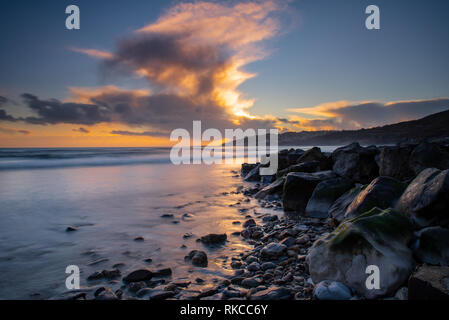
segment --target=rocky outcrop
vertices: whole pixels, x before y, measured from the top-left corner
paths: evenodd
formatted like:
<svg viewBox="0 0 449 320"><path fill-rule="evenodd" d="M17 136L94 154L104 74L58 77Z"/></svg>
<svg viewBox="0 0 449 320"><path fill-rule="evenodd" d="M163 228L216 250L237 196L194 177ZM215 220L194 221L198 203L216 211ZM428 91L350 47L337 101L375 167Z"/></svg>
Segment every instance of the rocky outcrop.
<svg viewBox="0 0 449 320"><path fill-rule="evenodd" d="M400 211L404 212L413 222L418 229L429 226L447 226L449 223L449 199L448 195L449 191L449 170L442 171L434 168L429 168L424 170L411 182L398 201L396 208Z"/></svg>
<svg viewBox="0 0 449 320"><path fill-rule="evenodd" d="M449 152L448 152L438 144L434 143L423 142L416 147L413 151L410 156L410 166L417 175L423 170L427 168L436 168L442 170L449 169Z"/></svg>
<svg viewBox="0 0 449 320"><path fill-rule="evenodd" d="M328 216L333 219L334 219L339 223L344 220L347 209L360 192L364 189L363 185L358 184L353 188L345 193L341 196L333 203L328 212Z"/></svg>
<svg viewBox="0 0 449 320"><path fill-rule="evenodd" d="M416 240L413 246L414 255L419 262L435 265L445 266L449 266L449 229L438 227L431 227L425 228L421 230L416 233Z"/></svg>
<svg viewBox="0 0 449 320"><path fill-rule="evenodd" d="M423 265L417 269L409 279L408 284L408 300L449 300L449 267L444 267Z"/></svg>
<svg viewBox="0 0 449 320"><path fill-rule="evenodd" d="M402 181L410 179L414 177L415 173L409 165L409 161L410 155L414 146L408 145L406 146L392 146L382 148L381 152L379 156L379 176L388 176Z"/></svg>
<svg viewBox="0 0 449 320"><path fill-rule="evenodd" d="M413 269L414 263L411 251L407 245L412 237L411 227L407 218L402 214L391 209L383 210L376 208L357 217L343 222L338 228L328 235L321 238L315 242L306 259L312 279L315 283L326 280L342 282L362 297L375 298L394 293L407 279ZM378 266L381 276L379 289L367 289L365 283L367 278L366 269L369 265Z"/></svg>
<svg viewBox="0 0 449 320"><path fill-rule="evenodd" d="M381 209L385 209L394 206L399 198L402 194L405 188L404 184L397 180L389 177L379 177L374 180L362 191L358 194L346 210L345 218L353 218L372 209L372 208L377 207Z"/></svg>
<svg viewBox="0 0 449 320"><path fill-rule="evenodd" d="M351 144L337 149L332 153L333 167L333 171L337 174L351 179L356 182L363 183L369 183L373 179L379 175L379 168L375 160L375 156L380 152L376 147L362 147L357 143L353 143Z"/></svg>
<svg viewBox="0 0 449 320"><path fill-rule="evenodd" d="M289 173L286 177L283 189L283 206L285 211L294 212L300 215L304 215L308 201L317 185L322 181L337 177L332 171L322 171L324 172L310 173Z"/></svg>
<svg viewBox="0 0 449 320"><path fill-rule="evenodd" d="M329 209L337 199L347 191L353 186L353 182L347 178L341 177L325 180L319 183L314 190L307 204L305 212L307 216L318 218L324 218L328 217L328 213Z"/></svg>

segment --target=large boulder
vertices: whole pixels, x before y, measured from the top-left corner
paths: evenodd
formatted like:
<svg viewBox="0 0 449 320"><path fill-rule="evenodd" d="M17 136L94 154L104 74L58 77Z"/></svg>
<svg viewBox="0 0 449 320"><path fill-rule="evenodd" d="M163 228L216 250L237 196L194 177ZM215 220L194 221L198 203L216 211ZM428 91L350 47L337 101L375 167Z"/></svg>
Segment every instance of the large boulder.
<svg viewBox="0 0 449 320"><path fill-rule="evenodd" d="M409 300L449 300L449 267L444 267L423 265L418 268L409 279L408 284L408 296Z"/></svg>
<svg viewBox="0 0 449 320"><path fill-rule="evenodd" d="M305 211L306 215L317 218L324 218L328 217L328 213L329 209L336 200L353 186L353 182L347 178L343 177L338 177L331 179L325 180L319 183L314 190L307 204Z"/></svg>
<svg viewBox="0 0 449 320"><path fill-rule="evenodd" d="M306 162L292 165L287 168L280 170L278 170L277 175L277 177L281 177L286 175L291 172L303 172L310 173L318 171L320 171L319 168L320 163L317 161L309 161L311 162Z"/></svg>
<svg viewBox="0 0 449 320"><path fill-rule="evenodd" d="M403 212L413 221L417 228L421 228L429 226L445 226L449 225L449 199L448 195L449 191L449 170L442 171L434 168L429 168L424 170L411 182L398 201L396 209Z"/></svg>
<svg viewBox="0 0 449 320"><path fill-rule="evenodd" d="M281 177L267 186L266 186L255 194L255 198L258 199L262 199L268 196L282 193L282 191L285 179Z"/></svg>
<svg viewBox="0 0 449 320"><path fill-rule="evenodd" d="M436 168L442 170L449 169L449 153L444 148L437 144L433 143L423 142L416 147L412 152L410 156L410 166L417 175L423 170L427 168Z"/></svg>
<svg viewBox="0 0 449 320"><path fill-rule="evenodd" d="M339 175L347 177L357 182L365 184L370 182L373 179L379 175L379 168L375 160L375 158L379 151L376 147L362 147L357 143L352 143L352 144L336 149L331 156L334 163L333 166L333 171Z"/></svg>
<svg viewBox="0 0 449 320"><path fill-rule="evenodd" d="M414 177L415 175L414 171L410 168L409 161L410 155L414 147L409 145L407 146L392 146L382 148L381 152L379 156L379 176L388 176L402 181L410 179Z"/></svg>
<svg viewBox="0 0 449 320"><path fill-rule="evenodd" d="M345 193L336 200L329 209L328 214L329 217L336 220L340 223L344 220L346 211L349 206L358 195L366 186L359 184L354 187Z"/></svg>
<svg viewBox="0 0 449 320"><path fill-rule="evenodd" d="M316 147L313 147L305 152L297 161L299 162L297 163L303 163L308 162L315 161L319 162L320 170L330 170L332 167L332 160L327 157L322 153L320 148Z"/></svg>
<svg viewBox="0 0 449 320"><path fill-rule="evenodd" d="M403 214L392 209L382 210L375 208L370 211L355 218L344 221L340 226L331 233L321 238L315 242L306 258L311 277L314 283L326 280L342 282L359 295L371 299L394 293L408 278L414 267L414 263L411 251L407 245L412 237L411 227L409 221ZM380 272L380 289L367 289L366 284L367 277L366 270L369 265L374 265L378 267Z"/></svg>
<svg viewBox="0 0 449 320"><path fill-rule="evenodd" d="M389 177L378 177L371 182L365 189L358 194L346 210L345 218L353 218L372 209L372 208L377 207L381 209L385 209L394 206L399 198L402 194L405 188L404 184L397 180Z"/></svg>
<svg viewBox="0 0 449 320"><path fill-rule="evenodd" d="M332 171L321 171L323 172L309 173L297 173L295 172L287 174L283 189L283 207L285 211L292 212L296 212L297 214L304 215L307 203L315 188L320 182L329 179L337 177Z"/></svg>
<svg viewBox="0 0 449 320"><path fill-rule="evenodd" d="M416 233L416 240L413 246L414 255L419 262L435 265L448 266L449 264L449 229L442 228L438 226L436 227L431 227L425 228L421 230Z"/></svg>

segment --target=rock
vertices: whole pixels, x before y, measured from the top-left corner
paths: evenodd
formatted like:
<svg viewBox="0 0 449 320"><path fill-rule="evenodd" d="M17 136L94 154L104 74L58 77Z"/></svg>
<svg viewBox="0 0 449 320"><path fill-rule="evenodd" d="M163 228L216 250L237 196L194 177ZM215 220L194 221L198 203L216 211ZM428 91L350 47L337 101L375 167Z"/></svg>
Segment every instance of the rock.
<svg viewBox="0 0 449 320"><path fill-rule="evenodd" d="M413 246L414 254L418 261L424 263L433 265L448 266L449 264L449 229L442 228L438 226L436 227L431 227L425 228L421 230L416 233L416 241Z"/></svg>
<svg viewBox="0 0 449 320"><path fill-rule="evenodd" d="M219 244L225 242L227 239L227 235L225 234L209 234L205 236L202 236L201 238L201 242L207 244Z"/></svg>
<svg viewBox="0 0 449 320"><path fill-rule="evenodd" d="M341 196L333 203L328 212L328 216L333 219L337 220L338 224L344 220L346 211L349 206L357 196L364 188L364 185L359 184Z"/></svg>
<svg viewBox="0 0 449 320"><path fill-rule="evenodd" d="M121 276L121 274L120 270L116 269L112 269L114 270L104 270L101 272L103 277L109 280L112 279L114 279Z"/></svg>
<svg viewBox="0 0 449 320"><path fill-rule="evenodd" d="M75 227L73 226L68 226L66 229L66 232L71 232L79 230Z"/></svg>
<svg viewBox="0 0 449 320"><path fill-rule="evenodd" d="M412 237L411 227L407 218L399 212L390 209L382 210L376 208L355 218L344 221L336 230L316 241L310 250L306 258L311 277L314 283L326 280L339 281L350 287L356 294L370 299L392 294L403 284L413 269L414 263L411 250L407 246ZM380 289L367 289L365 283L367 278L366 269L368 265L378 266L381 275L380 280Z"/></svg>
<svg viewBox="0 0 449 320"><path fill-rule="evenodd" d="M449 300L449 267L432 266L424 265L418 268L410 277L408 281L408 300Z"/></svg>
<svg viewBox="0 0 449 320"><path fill-rule="evenodd" d="M159 217L166 218L172 218L175 216L172 214L163 214Z"/></svg>
<svg viewBox="0 0 449 320"><path fill-rule="evenodd" d="M149 292L148 293L148 299L151 300L164 300L171 297L175 295L175 292L171 291L168 291L160 289L154 289Z"/></svg>
<svg viewBox="0 0 449 320"><path fill-rule="evenodd" d="M295 212L297 214L304 215L307 203L318 183L328 179L335 178L335 174L331 171L321 171L323 172L311 173L289 173L286 177L283 190L283 207L285 211Z"/></svg>
<svg viewBox="0 0 449 320"><path fill-rule="evenodd" d="M153 277L161 277L168 276L172 274L172 272L171 268L163 268L165 269L161 269L153 273Z"/></svg>
<svg viewBox="0 0 449 320"><path fill-rule="evenodd" d="M305 234L301 236L296 239L296 243L301 244L306 244L310 241L310 237L306 234Z"/></svg>
<svg viewBox="0 0 449 320"><path fill-rule="evenodd" d="M110 288L105 287L101 287L95 291L94 295L96 300L118 300L118 298L115 294Z"/></svg>
<svg viewBox="0 0 449 320"><path fill-rule="evenodd" d="M338 177L336 178L330 179L322 181L317 185L312 194L307 204L305 211L306 215L317 218L324 218L328 217L328 211L335 201L353 186L353 182L347 178L343 177Z"/></svg>
<svg viewBox="0 0 449 320"><path fill-rule="evenodd" d="M143 281L139 281L141 282L132 282L128 284L128 287L129 291L134 292L138 292L138 291L146 286L146 283Z"/></svg>
<svg viewBox="0 0 449 320"><path fill-rule="evenodd" d="M397 201L402 194L406 186L394 178L388 177L379 177L374 180L362 191L358 194L348 208L345 214L345 218L353 218L372 209L372 208L377 207L381 209L385 209L390 207L394 207Z"/></svg>
<svg viewBox="0 0 449 320"><path fill-rule="evenodd" d="M275 181L262 189L253 196L257 199L262 199L270 195L279 194L282 192L283 187L285 179L284 178L280 178Z"/></svg>
<svg viewBox="0 0 449 320"><path fill-rule="evenodd" d="M408 300L408 288L406 287L401 287L401 288L397 290L396 294L394 295L394 299L399 300Z"/></svg>
<svg viewBox="0 0 449 320"><path fill-rule="evenodd" d="M255 226L256 224L255 220L253 219L249 219L245 221L243 225L244 228L247 228L251 226Z"/></svg>
<svg viewBox="0 0 449 320"><path fill-rule="evenodd" d="M293 294L291 290L285 287L280 287L274 286L265 290L259 291L251 295L249 299L252 300L287 300L291 298Z"/></svg>
<svg viewBox="0 0 449 320"><path fill-rule="evenodd" d="M262 280L256 277L251 277L253 278L247 278L242 280L241 285L242 287L247 288L254 288L260 285Z"/></svg>
<svg viewBox="0 0 449 320"><path fill-rule="evenodd" d="M414 177L416 175L409 164L410 155L414 147L409 145L407 146L391 146L382 148L379 157L379 176L387 176L403 181Z"/></svg>
<svg viewBox="0 0 449 320"><path fill-rule="evenodd" d="M208 261L207 254L203 251L196 250L192 250L189 254L189 255L185 257L185 260L191 261L193 265L201 267L207 267L208 263Z"/></svg>
<svg viewBox="0 0 449 320"><path fill-rule="evenodd" d="M427 168L434 168L438 169L443 170L449 169L449 153L445 149L434 143L423 142L416 147L412 152L410 156L410 166L413 170L415 174L419 174L423 170Z"/></svg>
<svg viewBox="0 0 449 320"><path fill-rule="evenodd" d="M140 236L139 236L135 238L134 237L134 241L144 241L144 237Z"/></svg>
<svg viewBox="0 0 449 320"><path fill-rule="evenodd" d="M275 260L280 257L286 252L287 248L288 247L284 245L279 243L273 242L271 242L263 248L260 252L261 258L265 260Z"/></svg>
<svg viewBox="0 0 449 320"><path fill-rule="evenodd" d="M241 166L241 176L244 177L252 170L257 167L257 164L253 164L243 163Z"/></svg>
<svg viewBox="0 0 449 320"><path fill-rule="evenodd" d="M260 171L260 164L257 164L254 168L249 171L244 177L244 180L247 181L256 181L256 182L261 180Z"/></svg>
<svg viewBox="0 0 449 320"><path fill-rule="evenodd" d="M240 269L242 266L242 262L238 261L233 261L230 266L232 267L230 268L236 269Z"/></svg>
<svg viewBox="0 0 449 320"><path fill-rule="evenodd" d="M305 162L293 165L281 170L278 170L277 175L278 178L286 175L291 172L299 172L312 173L318 171L320 171L320 163L317 161L311 161L309 162Z"/></svg>
<svg viewBox="0 0 449 320"><path fill-rule="evenodd" d="M257 262L252 262L252 263L248 265L247 270L253 272L259 271L260 269L260 264Z"/></svg>
<svg viewBox="0 0 449 320"><path fill-rule="evenodd" d="M352 144L336 149L332 154L332 158L334 162L333 170L337 175L349 178L356 182L364 184L369 182L379 175L379 168L375 160L375 156L380 152L377 148L368 147L366 148L362 147L357 143L352 143Z"/></svg>
<svg viewBox="0 0 449 320"><path fill-rule="evenodd" d="M314 297L319 300L350 300L352 297L350 289L343 284L344 283L338 282L325 280L318 283L315 287L313 293Z"/></svg>
<svg viewBox="0 0 449 320"><path fill-rule="evenodd" d="M326 170L330 170L332 167L332 163L331 159L329 159L322 153L320 148L317 147L313 147L305 152L297 161L299 162L297 163L305 163L314 161L318 162L319 167L322 171Z"/></svg>
<svg viewBox="0 0 449 320"><path fill-rule="evenodd" d="M448 212L449 204L449 170L440 171L434 168L429 168L424 170L411 182L398 201L396 209L405 213L419 229L428 226L447 226L449 223L449 216Z"/></svg>
<svg viewBox="0 0 449 320"><path fill-rule="evenodd" d="M275 264L272 262L264 262L261 266L262 270L266 271L267 270L276 268L276 264Z"/></svg>
<svg viewBox="0 0 449 320"><path fill-rule="evenodd" d="M147 269L138 269L140 270L136 270L130 273L122 279L126 282L138 282L142 281L149 280L153 277L153 272Z"/></svg>

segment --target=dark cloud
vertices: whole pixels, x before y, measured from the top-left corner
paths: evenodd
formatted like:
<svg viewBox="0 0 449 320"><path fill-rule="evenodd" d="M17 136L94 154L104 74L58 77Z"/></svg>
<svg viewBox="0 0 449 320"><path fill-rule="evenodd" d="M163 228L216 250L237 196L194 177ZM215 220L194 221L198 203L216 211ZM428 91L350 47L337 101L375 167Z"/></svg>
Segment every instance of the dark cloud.
<svg viewBox="0 0 449 320"><path fill-rule="evenodd" d="M158 132L148 131L141 132L127 131L114 130L110 132L111 134L129 136L144 136L157 137L161 137L161 136L165 137L169 136L169 133Z"/></svg>
<svg viewBox="0 0 449 320"><path fill-rule="evenodd" d="M327 116L326 118L314 119L299 119L298 127L305 129L324 130L350 130L364 128L368 128L419 119L432 114L447 110L449 109L449 98L435 98L435 99L408 101L399 101L386 103L374 102L368 102L357 104L348 104L341 106L342 102L328 103L324 105L306 109L306 114L314 115ZM304 109L295 109L300 114Z"/></svg>
<svg viewBox="0 0 449 320"><path fill-rule="evenodd" d="M72 102L62 102L55 99L43 100L31 94L23 94L25 105L37 115L19 118L12 117L0 109L0 118L6 121L22 121L26 123L39 125L56 124L75 124L92 125L102 123L119 123L134 127L151 128L150 132L160 136L164 134L168 136L170 131L177 128L191 129L193 120L202 120L203 129L210 128L226 129L239 127L243 129L248 128L273 128L276 120L264 119L252 119L241 117L238 124L234 123L231 115L228 109L218 105L213 101L204 100L200 103L191 98L172 94L163 94L146 95L133 91L126 91L100 90L93 95L85 96L79 89L77 98L88 103ZM88 133L87 128L72 129L79 132Z"/></svg>
<svg viewBox="0 0 449 320"><path fill-rule="evenodd" d="M66 123L90 125L102 122L109 122L110 120L109 115L110 111L100 106L93 104L71 103L73 102L64 103L55 99L47 100L41 100L37 97L28 93L22 94L22 95L22 96L28 108L29 108L38 115L37 116L33 116L20 119L28 123L45 125L50 124Z"/></svg>
<svg viewBox="0 0 449 320"><path fill-rule="evenodd" d="M330 119L331 124L339 126L342 129L365 128L384 125L398 122L418 119L434 113L440 112L449 109L449 99L444 98L440 99L435 99L412 101L402 101L385 104L381 103L365 103L339 108L329 109L328 112L335 114L335 119Z"/></svg>
<svg viewBox="0 0 449 320"><path fill-rule="evenodd" d="M8 102L8 99L6 97L0 96L0 106L2 106Z"/></svg>
<svg viewBox="0 0 449 320"><path fill-rule="evenodd" d="M82 127L81 127L77 129L72 129L72 131L76 132L85 133L89 133L90 131Z"/></svg>
<svg viewBox="0 0 449 320"><path fill-rule="evenodd" d="M103 61L103 71L140 72L144 71L143 75L152 83L164 89L186 89L186 82L190 94L197 95L210 94L214 87L214 81L217 73L225 67L229 58L228 51L224 46L198 44L185 41L190 36L183 32L172 34L164 34L152 33L135 36L118 42L117 49L112 58Z"/></svg>
<svg viewBox="0 0 449 320"><path fill-rule="evenodd" d="M5 121L14 122L19 120L8 114L7 113L5 110L1 109L0 110L0 121Z"/></svg>

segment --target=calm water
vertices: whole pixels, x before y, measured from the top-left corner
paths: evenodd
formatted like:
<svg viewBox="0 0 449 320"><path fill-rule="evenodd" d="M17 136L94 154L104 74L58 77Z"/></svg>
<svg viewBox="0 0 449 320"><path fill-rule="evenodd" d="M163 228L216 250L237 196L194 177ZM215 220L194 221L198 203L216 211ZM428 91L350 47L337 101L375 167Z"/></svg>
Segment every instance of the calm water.
<svg viewBox="0 0 449 320"><path fill-rule="evenodd" d="M282 214L282 212L259 208L253 200L246 202L243 194L230 194L243 184L241 178L235 176L240 167L238 162L231 165L186 165L176 166L170 163L167 149L147 148L122 148L118 149L0 149L0 299L10 299L49 298L65 292L65 267L74 263L81 268L81 287L92 285L85 279L93 272L111 268L115 263L124 263L122 274L141 267L153 268L172 267L174 279L194 279L201 276L208 284L215 278L220 278L232 273L230 257L250 247L238 237L231 236L232 232L241 230L242 226L231 224L237 220L244 222L246 214L261 213ZM184 256L192 249L206 250L209 257L209 268L196 268L184 262ZM229 242L222 247L210 249L195 241L198 237L210 233L227 233ZM64 230L70 225L78 227L77 231L68 233ZM173 214L175 218L161 218L162 214ZM141 242L133 241L137 236L143 236L145 240ZM192 238L183 239L183 234L194 233ZM149 264L142 261L149 256L153 261ZM121 284L109 285L116 290Z"/></svg>

